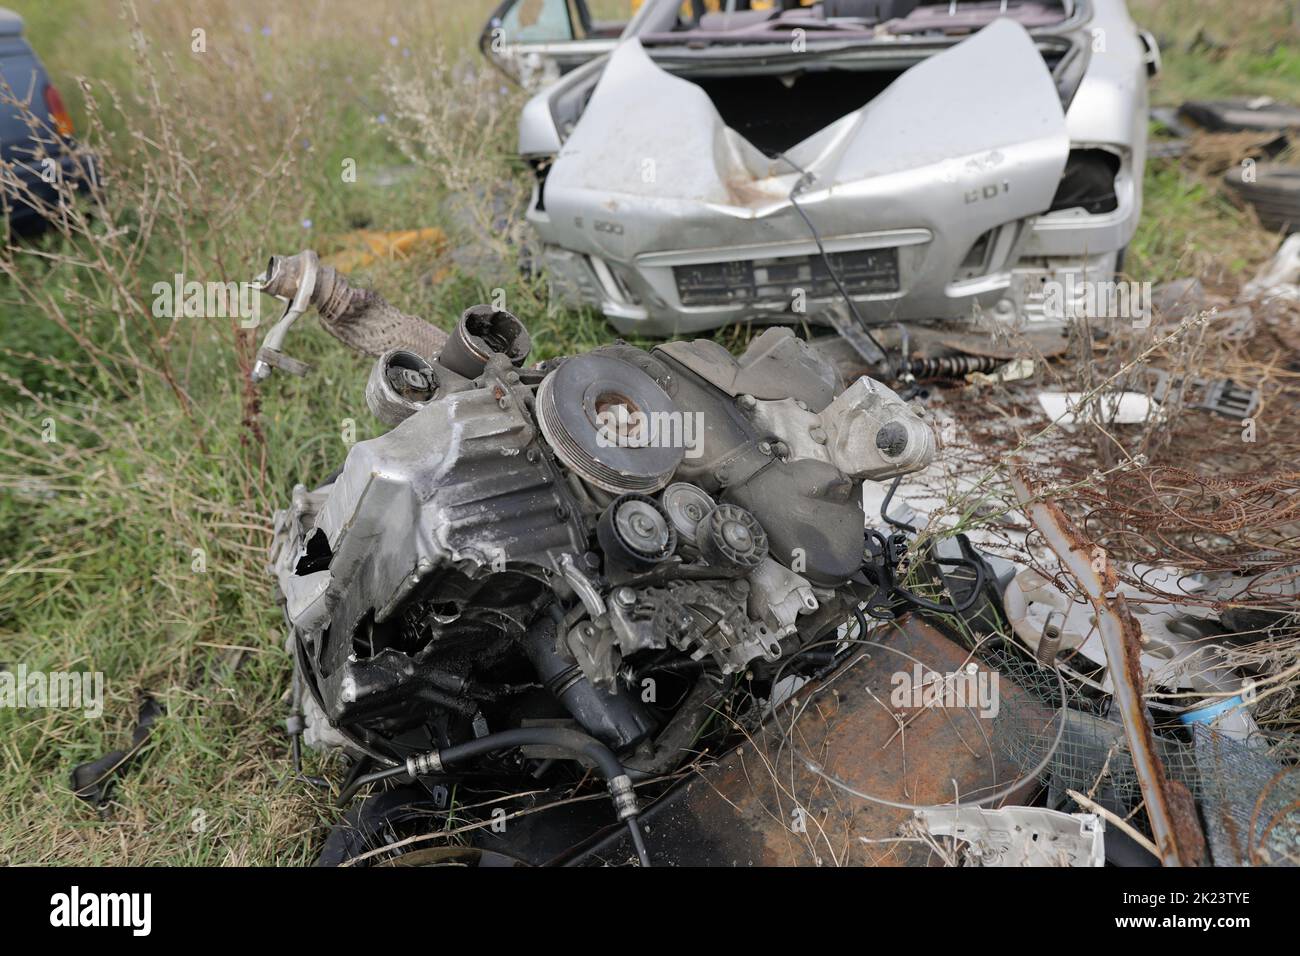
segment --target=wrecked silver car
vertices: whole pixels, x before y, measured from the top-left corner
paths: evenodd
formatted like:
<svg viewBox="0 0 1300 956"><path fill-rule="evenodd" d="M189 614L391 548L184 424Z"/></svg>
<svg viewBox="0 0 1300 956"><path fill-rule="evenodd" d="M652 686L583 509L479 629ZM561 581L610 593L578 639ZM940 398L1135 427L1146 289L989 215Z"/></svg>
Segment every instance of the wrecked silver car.
<svg viewBox="0 0 1300 956"><path fill-rule="evenodd" d="M708 13L672 0L647 0L614 43L612 24L568 18L566 4L503 4L484 33L483 49L505 69L532 81L568 71L527 103L520 121L519 151L538 175L527 216L542 244L541 256L556 295L568 303L595 306L622 332L668 336L738 322L808 321L857 325L984 316L1012 325L1044 320L1042 285L1049 280L1112 279L1139 218L1146 147L1146 81L1158 64L1154 42L1134 27L1121 0L1009 0L973 3L831 0L805 7Z"/></svg>

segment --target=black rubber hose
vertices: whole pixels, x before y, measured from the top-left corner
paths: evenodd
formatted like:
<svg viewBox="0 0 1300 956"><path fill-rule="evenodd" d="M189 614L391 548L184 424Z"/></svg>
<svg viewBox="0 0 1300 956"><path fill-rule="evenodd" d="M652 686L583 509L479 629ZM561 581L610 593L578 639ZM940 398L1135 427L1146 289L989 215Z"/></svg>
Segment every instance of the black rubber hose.
<svg viewBox="0 0 1300 956"><path fill-rule="evenodd" d="M663 567L618 581L617 585L635 588L658 586L674 580L691 581L727 580L744 576L749 573L749 569L737 567L732 568L706 565L666 563Z"/></svg>
<svg viewBox="0 0 1300 956"><path fill-rule="evenodd" d="M631 837L640 865L644 867L651 866L643 835L636 817L628 817L627 822Z"/></svg>
<svg viewBox="0 0 1300 956"><path fill-rule="evenodd" d="M969 550L966 543L962 541L962 551L966 557L959 559L936 560L936 564L946 563L951 565L971 568L974 572L975 578L970 594L961 604L945 605L919 597L901 585L896 585L894 590L919 609L940 613L963 613L971 608L976 602L981 594L987 578L982 559ZM889 513L889 507L895 494L899 487L903 476L899 475L891 483L880 507L880 515L890 526L916 534L917 529L912 525L892 518Z"/></svg>
<svg viewBox="0 0 1300 956"><path fill-rule="evenodd" d="M957 534L957 540L963 554L963 558L941 558L935 555L934 562L937 566L969 567L974 573L974 578L969 595L960 603L956 603L951 582L941 581L954 598L954 603L950 605L929 601L914 594L901 585L897 585L894 590L919 609L942 613L962 614L969 610L981 597L987 581L987 575L984 561L969 543L969 539L963 534Z"/></svg>
<svg viewBox="0 0 1300 956"><path fill-rule="evenodd" d="M639 686L642 678L648 674L690 672L703 670L706 666L704 661L698 661L687 658L679 658L679 659L648 665L636 671L630 683L631 686Z"/></svg>
<svg viewBox="0 0 1300 956"><path fill-rule="evenodd" d="M346 806L360 789L372 784L407 774L407 767L403 764L396 767L370 773L356 777L345 785L335 805L340 808Z"/></svg>
<svg viewBox="0 0 1300 956"><path fill-rule="evenodd" d="M607 783L626 775L626 770L611 750L595 738L569 729L549 727L511 729L491 734L437 751L440 762L445 766L461 762L501 750L526 745L539 745L556 747L584 757L594 763ZM359 789L366 785L408 774L407 766L404 764L360 777L340 795L339 805L345 805ZM651 866L636 816L627 816L626 820L641 866Z"/></svg>
<svg viewBox="0 0 1300 956"><path fill-rule="evenodd" d="M607 781L624 773L622 765L610 750L593 737L563 728L538 727L513 729L484 736L437 752L444 766L500 750L527 745L555 746L586 757L596 764ZM406 763L358 777L340 795L338 806L344 806L355 793L367 785L408 774Z"/></svg>
<svg viewBox="0 0 1300 956"><path fill-rule="evenodd" d="M449 747L438 752L444 765L456 763L499 750L526 745L554 746L588 758L597 766L607 783L627 774L625 769L611 750L593 737L563 728L536 727L506 730ZM648 868L651 864L637 817L633 815L625 818L640 865Z"/></svg>
<svg viewBox="0 0 1300 956"><path fill-rule="evenodd" d="M439 757L444 765L450 765L503 749L528 745L554 746L585 757L597 765L607 782L624 773L624 768L612 751L593 737L573 730L551 727L532 727L500 731L440 750Z"/></svg>
<svg viewBox="0 0 1300 956"><path fill-rule="evenodd" d="M977 561L961 561L958 566L971 568L975 575L970 594L960 603L944 604L919 597L901 585L895 586L895 591L903 596L910 603L919 609L937 613L962 614L969 610L981 596L986 580L986 576L982 562ZM957 559L950 559L949 563L957 564ZM951 585L946 585L951 593Z"/></svg>
<svg viewBox="0 0 1300 956"><path fill-rule="evenodd" d="M917 529L913 525L894 519L889 515L888 510L893 498L901 483L902 475L898 475L892 482L881 504L880 511L881 518L893 527L916 534Z"/></svg>

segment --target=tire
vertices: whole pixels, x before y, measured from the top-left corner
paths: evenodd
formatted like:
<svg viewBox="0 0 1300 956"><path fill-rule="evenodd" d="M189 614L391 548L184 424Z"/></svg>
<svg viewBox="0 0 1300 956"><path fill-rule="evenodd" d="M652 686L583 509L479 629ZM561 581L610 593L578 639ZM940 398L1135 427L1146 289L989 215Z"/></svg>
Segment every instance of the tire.
<svg viewBox="0 0 1300 956"><path fill-rule="evenodd" d="M1178 112L1179 116L1210 132L1237 132L1252 131L1285 133L1293 129L1300 128L1300 108L1289 104L1273 102L1263 98L1253 99L1238 98L1212 101L1187 101L1180 106Z"/></svg>
<svg viewBox="0 0 1300 956"><path fill-rule="evenodd" d="M1288 233L1300 230L1300 167L1275 164L1264 164L1254 167L1255 182L1248 182L1243 179L1244 169L1235 167L1225 175L1224 182L1231 192L1245 202L1254 207L1263 225L1273 231Z"/></svg>

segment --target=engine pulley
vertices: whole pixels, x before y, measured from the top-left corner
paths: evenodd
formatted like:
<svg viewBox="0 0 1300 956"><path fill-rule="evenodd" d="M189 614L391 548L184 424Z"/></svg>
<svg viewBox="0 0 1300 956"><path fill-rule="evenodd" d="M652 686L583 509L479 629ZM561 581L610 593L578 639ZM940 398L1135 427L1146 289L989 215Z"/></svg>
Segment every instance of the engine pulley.
<svg viewBox="0 0 1300 956"><path fill-rule="evenodd" d="M650 494L666 486L684 457L684 448L674 424L681 416L671 398L647 373L626 361L607 355L591 353L572 357L544 379L537 392L537 416L543 434L562 462L586 482L616 494L631 492Z"/></svg>
<svg viewBox="0 0 1300 956"><path fill-rule="evenodd" d="M696 535L700 551L708 563L720 567L731 567L748 570L757 567L768 554L768 542L766 534L756 518L746 509L730 504L721 504L710 511L701 522Z"/></svg>
<svg viewBox="0 0 1300 956"><path fill-rule="evenodd" d="M638 494L626 494L614 500L601 517L597 526L598 539L609 561L620 567L633 570L649 568L671 556L677 545L677 534L660 505L649 497Z"/></svg>

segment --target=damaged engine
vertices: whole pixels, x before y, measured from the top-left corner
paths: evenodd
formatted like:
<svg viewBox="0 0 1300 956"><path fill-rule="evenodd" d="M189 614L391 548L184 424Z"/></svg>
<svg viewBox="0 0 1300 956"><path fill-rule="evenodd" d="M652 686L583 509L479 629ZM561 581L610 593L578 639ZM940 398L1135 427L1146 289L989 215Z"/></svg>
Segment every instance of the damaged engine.
<svg viewBox="0 0 1300 956"><path fill-rule="evenodd" d="M736 683L846 623L873 586L864 575L862 484L922 469L936 453L933 429L891 390L865 377L845 388L836 370L784 327L763 331L738 359L713 341L673 342L647 350L620 343L527 368L530 340L522 324L510 313L479 305L468 310L436 355L399 347L381 354L365 390L369 406L389 431L352 447L338 475L320 488L296 487L290 508L276 513L272 563L289 629L305 742L395 766L419 755L525 726L570 727L604 743L632 775L665 772L685 761L701 728Z"/></svg>

